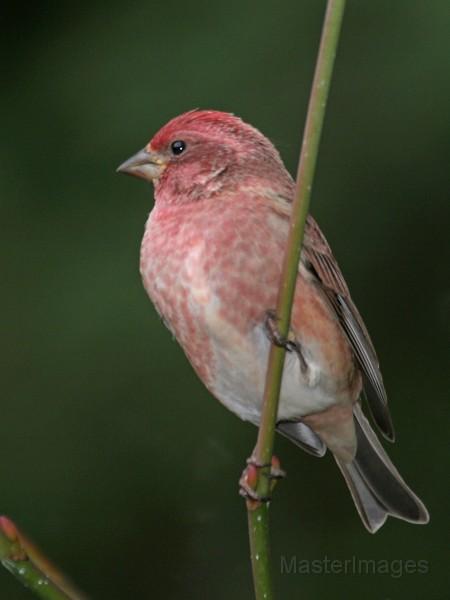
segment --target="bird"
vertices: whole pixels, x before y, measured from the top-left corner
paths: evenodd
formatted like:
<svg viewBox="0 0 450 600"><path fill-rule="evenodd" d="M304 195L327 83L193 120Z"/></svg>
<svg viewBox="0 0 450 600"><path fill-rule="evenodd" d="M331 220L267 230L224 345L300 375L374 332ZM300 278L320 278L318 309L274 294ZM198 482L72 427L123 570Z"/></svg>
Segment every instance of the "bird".
<svg viewBox="0 0 450 600"><path fill-rule="evenodd" d="M194 370L213 396L241 419L259 426L268 356L276 320L274 312L296 185L272 142L257 129L229 112L196 109L177 116L164 125L144 148L122 164L116 171L146 180L154 185L154 205L147 220L140 253L140 271L146 291L163 321L183 349ZM390 516L421 525L430 521L426 507L400 476L363 411L366 407L384 439L394 442L394 430L377 355L365 325L353 301L344 278L325 237L314 218L308 214L299 264L275 430L316 458L330 451L343 475L362 522L370 533L376 532Z"/></svg>

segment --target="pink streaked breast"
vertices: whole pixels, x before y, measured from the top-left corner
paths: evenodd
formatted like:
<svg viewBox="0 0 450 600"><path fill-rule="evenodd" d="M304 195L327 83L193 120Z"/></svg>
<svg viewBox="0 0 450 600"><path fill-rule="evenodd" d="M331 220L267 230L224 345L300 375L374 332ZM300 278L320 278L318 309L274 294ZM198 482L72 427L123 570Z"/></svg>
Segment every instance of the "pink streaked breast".
<svg viewBox="0 0 450 600"><path fill-rule="evenodd" d="M155 207L148 220L141 248L141 270L145 288L156 307L182 346L197 372L207 385L213 373L212 354L208 343L211 335L207 312L214 302L214 309L222 320L244 335L263 318L268 307L273 307L280 270L280 262L285 232L274 228L277 217L269 214L263 202L245 197L241 205L233 198L226 197L171 207Z"/></svg>
<svg viewBox="0 0 450 600"><path fill-rule="evenodd" d="M266 311L275 307L282 260L288 228L286 219L274 212L265 198L245 195L241 199L234 196L214 198L177 206L155 207L148 220L141 250L141 271L145 287L150 297L181 345L201 379L211 388L214 380L215 368L211 342L212 337L226 336L228 330L233 333L232 343L237 344L244 340L255 326L263 321ZM351 352L336 317L315 283L299 276L292 318L292 326L299 341L319 350L324 370L343 385L348 385L348 379L355 375ZM231 343L229 335L225 343Z"/></svg>

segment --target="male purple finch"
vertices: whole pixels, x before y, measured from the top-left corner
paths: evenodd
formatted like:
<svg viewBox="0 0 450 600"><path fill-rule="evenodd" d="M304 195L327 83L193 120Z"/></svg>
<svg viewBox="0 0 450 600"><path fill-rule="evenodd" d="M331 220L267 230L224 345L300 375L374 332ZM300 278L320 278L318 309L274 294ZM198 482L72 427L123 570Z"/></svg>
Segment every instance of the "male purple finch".
<svg viewBox="0 0 450 600"><path fill-rule="evenodd" d="M256 129L230 114L216 111L191 111L168 122L144 149L120 166L119 171L154 182L155 205L148 219L142 244L140 268L145 288L164 321L183 348L191 364L212 395L242 419L259 425L269 348L271 342L270 311L275 307L282 263L288 232L294 184L272 143ZM368 531L377 532L389 515L415 523L426 523L429 519L426 508L398 474L361 410L361 396L365 394L374 421L385 437L393 442L394 434L378 360L372 342L328 244L316 222L308 216L299 268L277 420L277 430L309 453L321 457L329 448L344 476L360 516Z"/></svg>

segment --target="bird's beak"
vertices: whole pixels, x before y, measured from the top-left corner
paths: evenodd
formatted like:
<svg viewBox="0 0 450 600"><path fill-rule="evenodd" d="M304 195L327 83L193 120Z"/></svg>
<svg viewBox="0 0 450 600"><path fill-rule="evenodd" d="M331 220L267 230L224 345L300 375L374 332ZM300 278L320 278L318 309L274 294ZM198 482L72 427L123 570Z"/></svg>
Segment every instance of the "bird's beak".
<svg viewBox="0 0 450 600"><path fill-rule="evenodd" d="M159 155L155 152L144 148L136 154L123 163L117 168L117 172L130 175L150 181L152 181L159 178L166 166L166 161Z"/></svg>

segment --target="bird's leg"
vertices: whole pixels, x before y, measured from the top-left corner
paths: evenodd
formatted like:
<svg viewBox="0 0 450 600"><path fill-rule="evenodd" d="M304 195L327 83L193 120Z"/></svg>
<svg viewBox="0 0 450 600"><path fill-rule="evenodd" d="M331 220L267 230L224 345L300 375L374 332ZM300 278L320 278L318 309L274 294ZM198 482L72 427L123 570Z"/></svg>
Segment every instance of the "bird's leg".
<svg viewBox="0 0 450 600"><path fill-rule="evenodd" d="M247 499L258 503L270 501L271 496L262 496L256 491L259 475L267 477L271 481L270 492L274 489L277 480L284 478L286 474L281 468L279 459L274 455L270 464L263 464L257 461L253 455L247 459L247 465L243 472L239 481L240 494ZM270 471L263 471L260 474L260 470L270 467Z"/></svg>
<svg viewBox="0 0 450 600"><path fill-rule="evenodd" d="M286 339L279 332L276 322L278 319L274 310L267 310L265 316L264 324L266 333L270 341L275 345L283 348L288 352L295 352L299 359L301 368L303 373L307 373L308 366L302 352L300 343L295 337L294 331L290 330Z"/></svg>

